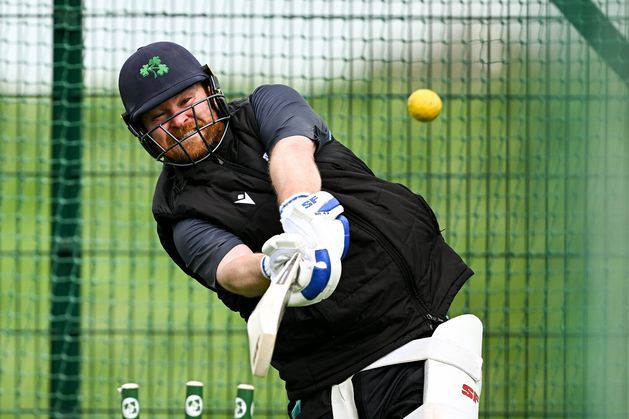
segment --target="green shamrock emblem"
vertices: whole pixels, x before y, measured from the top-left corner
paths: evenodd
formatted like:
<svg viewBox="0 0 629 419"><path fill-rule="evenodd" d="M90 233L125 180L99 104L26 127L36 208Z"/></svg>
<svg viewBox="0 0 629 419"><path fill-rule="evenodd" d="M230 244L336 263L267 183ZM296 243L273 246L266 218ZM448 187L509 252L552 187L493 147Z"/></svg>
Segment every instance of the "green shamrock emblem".
<svg viewBox="0 0 629 419"><path fill-rule="evenodd" d="M140 73L143 77L147 77L149 74L153 74L154 78L164 75L169 72L169 67L161 62L160 56L155 56L150 58L147 64L144 64L140 69Z"/></svg>

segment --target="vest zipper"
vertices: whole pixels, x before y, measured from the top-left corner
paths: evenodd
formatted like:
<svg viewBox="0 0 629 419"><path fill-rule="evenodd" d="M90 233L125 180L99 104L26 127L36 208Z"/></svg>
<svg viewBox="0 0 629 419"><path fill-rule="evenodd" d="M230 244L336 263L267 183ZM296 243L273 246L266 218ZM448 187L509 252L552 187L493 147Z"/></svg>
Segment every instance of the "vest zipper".
<svg viewBox="0 0 629 419"><path fill-rule="evenodd" d="M446 319L430 312L430 311L419 295L419 293L414 285L412 272L408 264L397 250L387 238L360 217L345 211L350 221L350 225L354 223L363 230L376 239L376 240L393 260L402 272L407 288L410 288L423 315L428 321L431 331L440 324L446 321Z"/></svg>

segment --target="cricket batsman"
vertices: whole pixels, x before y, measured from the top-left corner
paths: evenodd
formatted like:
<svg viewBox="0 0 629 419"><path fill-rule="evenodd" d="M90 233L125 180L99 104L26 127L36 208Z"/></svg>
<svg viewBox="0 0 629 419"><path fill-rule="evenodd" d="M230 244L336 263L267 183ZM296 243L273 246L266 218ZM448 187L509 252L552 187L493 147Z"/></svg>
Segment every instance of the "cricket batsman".
<svg viewBox="0 0 629 419"><path fill-rule="evenodd" d="M276 274L296 252L302 257L278 335L271 362L285 382L289 403L287 411L290 418L477 418L481 383L481 323L473 314L448 320L447 311L457 293L474 273L444 239L437 220L427 201L404 186L378 178L365 163L340 142L299 93L285 85L261 85L246 97L228 102L210 68L203 65L183 46L170 42L155 42L137 49L123 64L119 76L119 90L124 108L123 121L151 157L163 164L153 195L152 210L162 246L175 263L202 286L214 292L227 308L247 319Z"/></svg>

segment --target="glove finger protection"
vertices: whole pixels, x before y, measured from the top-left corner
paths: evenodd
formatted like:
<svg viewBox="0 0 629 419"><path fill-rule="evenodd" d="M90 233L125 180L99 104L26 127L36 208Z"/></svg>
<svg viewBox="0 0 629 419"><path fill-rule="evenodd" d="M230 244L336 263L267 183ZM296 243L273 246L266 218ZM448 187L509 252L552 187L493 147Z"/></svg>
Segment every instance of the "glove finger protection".
<svg viewBox="0 0 629 419"><path fill-rule="evenodd" d="M261 273L268 279L273 282L284 266L296 252L301 254L302 260L296 284L292 288L300 290L307 286L310 281L309 277L312 269L308 269L314 258L312 250L307 250L305 246L304 240L299 234L283 233L274 236L267 240L262 247L262 251L265 255L261 261ZM303 262L310 260L309 265Z"/></svg>

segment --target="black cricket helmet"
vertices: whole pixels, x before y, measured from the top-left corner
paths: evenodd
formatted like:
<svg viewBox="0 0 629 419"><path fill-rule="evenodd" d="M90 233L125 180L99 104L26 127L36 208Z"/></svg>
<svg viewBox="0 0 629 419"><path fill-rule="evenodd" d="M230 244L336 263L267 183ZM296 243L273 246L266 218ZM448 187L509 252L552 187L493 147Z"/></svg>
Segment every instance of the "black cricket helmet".
<svg viewBox="0 0 629 419"><path fill-rule="evenodd" d="M202 130L222 121L229 121L229 115L224 94L221 90L218 81L208 66L202 66L196 58L184 47L172 42L156 42L140 48L128 58L120 70L119 79L119 91L125 110L122 117L132 134L137 137L142 145L153 158L166 164L185 166L193 165L207 158L217 149L223 139L213 144L203 135ZM198 82L206 82L209 90L209 96L191 105L154 127L144 127L140 120L142 114ZM164 125L180 114L192 109L195 121L195 129L182 138L178 138L167 130ZM198 133L208 149L208 153L196 159L189 155L182 144L186 139ZM216 111L216 117L204 124L199 122L194 107L205 102ZM165 154L175 147L181 147L189 161L179 162L169 161ZM164 148L155 140L152 134L158 129L163 131L174 141L171 146ZM227 130L226 125L223 136Z"/></svg>

